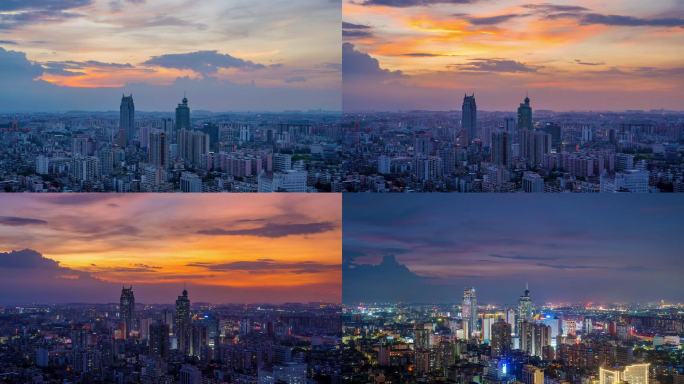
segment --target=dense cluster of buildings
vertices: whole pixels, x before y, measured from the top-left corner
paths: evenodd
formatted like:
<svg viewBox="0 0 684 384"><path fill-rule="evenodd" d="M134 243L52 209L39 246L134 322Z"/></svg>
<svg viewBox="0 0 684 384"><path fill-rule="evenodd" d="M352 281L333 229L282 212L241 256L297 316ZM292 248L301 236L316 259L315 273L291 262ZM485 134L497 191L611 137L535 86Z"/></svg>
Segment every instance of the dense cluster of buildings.
<svg viewBox="0 0 684 384"><path fill-rule="evenodd" d="M233 191L237 192L278 191L298 192L329 191L341 177L338 157L341 137L339 114L322 112L258 113L215 114L201 111L191 113L188 100L185 96L175 109L175 118L167 113L136 112L133 95L122 95L118 117L113 113L72 112L61 114L45 114L41 113L0 116L0 189L8 191L41 191L192 192L210 192Z"/></svg>
<svg viewBox="0 0 684 384"><path fill-rule="evenodd" d="M464 96L461 112L433 112L423 111L401 112L349 113L343 115L345 191L391 191L414 192L437 191L483 192L684 192L684 113L666 111L588 112L569 112L533 111L530 97L525 97L515 113L478 111L474 94Z"/></svg>
<svg viewBox="0 0 684 384"><path fill-rule="evenodd" d="M684 331L684 306L664 304L634 306L548 305L536 307L527 288L514 306L478 305L475 288L466 288L460 305L361 304L346 306L343 312L344 379L350 382L374 383L585 384L650 384L658 383L679 384L684 381L684 353L681 342Z"/></svg>
<svg viewBox="0 0 684 384"><path fill-rule="evenodd" d="M340 306L327 304L241 305L192 304L187 289L178 296L175 305L153 305L136 303L133 287L123 287L118 304L87 305L83 304L42 306L38 305L0 308L0 381L4 383L144 383L151 384L174 383L188 384L229 383L261 384L276 383L303 384L313 382L339 383L340 366L339 359Z"/></svg>

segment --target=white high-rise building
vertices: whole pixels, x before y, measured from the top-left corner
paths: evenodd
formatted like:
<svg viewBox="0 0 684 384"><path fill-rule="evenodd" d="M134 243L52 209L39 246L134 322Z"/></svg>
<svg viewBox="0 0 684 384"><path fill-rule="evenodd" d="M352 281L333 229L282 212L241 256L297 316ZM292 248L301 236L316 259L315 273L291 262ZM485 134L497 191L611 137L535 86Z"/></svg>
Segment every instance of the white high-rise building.
<svg viewBox="0 0 684 384"><path fill-rule="evenodd" d="M275 172L271 173L263 172L258 175L258 192L307 192L307 171L301 170L290 170L285 172Z"/></svg>

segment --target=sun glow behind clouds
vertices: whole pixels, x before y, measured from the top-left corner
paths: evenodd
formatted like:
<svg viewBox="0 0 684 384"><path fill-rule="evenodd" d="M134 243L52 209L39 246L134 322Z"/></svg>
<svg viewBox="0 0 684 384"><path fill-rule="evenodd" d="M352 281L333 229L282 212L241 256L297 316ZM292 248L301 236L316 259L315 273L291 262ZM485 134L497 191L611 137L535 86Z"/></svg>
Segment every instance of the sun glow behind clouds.
<svg viewBox="0 0 684 384"><path fill-rule="evenodd" d="M268 289L274 292L282 288L289 288L288 295L297 290L311 291L321 286L335 287L341 285L341 198L337 195L321 194L304 198L300 195L197 195L153 195L120 197L116 195L84 195L68 196L7 196L0 212L2 253L30 248L59 263L60 275L76 279L83 275L106 283L144 285L179 284L189 281L202 285L235 289ZM329 301L338 301L339 289L324 293Z"/></svg>
<svg viewBox="0 0 684 384"><path fill-rule="evenodd" d="M607 5L587 0L569 3L560 1L544 2L513 0L499 2L475 1L470 4L437 4L410 7L365 5L353 0L345 0L343 4L343 20L348 23L365 26L362 34L348 33L344 40L353 44L357 50L377 59L382 69L402 72L408 77L402 80L405 87L386 87L387 96L399 93L410 100L411 89L415 89L413 105L418 108L431 105L445 109L458 107L454 101L447 103L441 99L445 92L439 92L426 102L425 95L435 88L458 91L477 89L480 95L493 95L481 103L485 109L498 109L517 101L521 90L538 88L545 94L555 93L554 100L545 99L548 104L536 107L564 110L573 109L682 108L682 71L684 59L675 53L684 42L684 9L681 2L666 1L644 7L638 1L624 0ZM351 106L383 103L383 93L365 79L368 86L367 93L351 82L345 91L345 105ZM475 71L463 69L479 60L494 60L516 62L534 70L522 72L503 66ZM616 107L605 102L603 107L580 93L582 88L603 94L603 99L621 99L623 105ZM644 100L638 93L651 91L650 100Z"/></svg>

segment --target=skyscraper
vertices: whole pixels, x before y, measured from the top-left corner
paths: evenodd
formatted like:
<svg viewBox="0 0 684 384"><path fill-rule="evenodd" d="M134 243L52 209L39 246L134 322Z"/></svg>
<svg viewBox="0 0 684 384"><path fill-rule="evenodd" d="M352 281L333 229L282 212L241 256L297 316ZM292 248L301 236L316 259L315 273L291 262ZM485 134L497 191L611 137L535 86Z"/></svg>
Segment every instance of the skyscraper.
<svg viewBox="0 0 684 384"><path fill-rule="evenodd" d="M122 95L120 107L120 125L119 123L120 132L124 134L125 138L125 143L130 144L135 136L135 121L134 123L135 109L132 94L129 96Z"/></svg>
<svg viewBox="0 0 684 384"><path fill-rule="evenodd" d="M521 327L521 323L525 321L532 321L532 305L529 288L526 284L525 292L519 297L517 310L516 323L516 335L520 337Z"/></svg>
<svg viewBox="0 0 684 384"><path fill-rule="evenodd" d="M176 309L174 329L178 342L178 349L186 355L188 355L190 351L191 335L192 330L191 328L190 303L187 290L184 289L181 295L176 299Z"/></svg>
<svg viewBox="0 0 684 384"><path fill-rule="evenodd" d="M206 155L209 151L210 142L208 135L200 131L185 129L181 129L178 133L178 156L187 163L195 167L200 167L202 155Z"/></svg>
<svg viewBox="0 0 684 384"><path fill-rule="evenodd" d="M149 332L149 343L150 353L165 359L168 357L170 347L169 342L169 325L159 322L150 324Z"/></svg>
<svg viewBox="0 0 684 384"><path fill-rule="evenodd" d="M470 287L465 289L463 294L462 315L463 323L465 330L464 335L468 338L472 337L477 330L478 319L477 304L476 293L474 287Z"/></svg>
<svg viewBox="0 0 684 384"><path fill-rule="evenodd" d="M176 117L175 128L176 132L177 132L183 129L187 129L187 130L191 129L190 118L190 110L188 105L188 101L186 97L184 97L181 103L177 105L176 112Z"/></svg>
<svg viewBox="0 0 684 384"><path fill-rule="evenodd" d="M493 356L502 356L508 353L511 349L511 325L505 321L501 318L491 326L491 350Z"/></svg>
<svg viewBox="0 0 684 384"><path fill-rule="evenodd" d="M492 163L503 166L508 167L512 164L511 143L511 134L505 131L500 130L492 133L492 147L491 151L492 155Z"/></svg>
<svg viewBox="0 0 684 384"><path fill-rule="evenodd" d="M532 109L530 105L530 101L529 97L524 98L524 103L521 103L518 108L517 113L518 120L517 127L518 130L532 130L533 127L532 122Z"/></svg>
<svg viewBox="0 0 684 384"><path fill-rule="evenodd" d="M168 168L168 163L169 159L168 152L168 142L166 133L160 130L150 132L149 138L148 155L148 162L156 166L157 167Z"/></svg>
<svg viewBox="0 0 684 384"><path fill-rule="evenodd" d="M127 339L130 335L130 334L133 329L134 318L135 302L134 294L131 286L128 288L122 287L119 310L120 316L123 321L124 327L124 334Z"/></svg>
<svg viewBox="0 0 684 384"><path fill-rule="evenodd" d="M462 108L462 127L465 132L467 136L467 142L469 143L477 138L477 109L474 94L470 96L466 94L463 101Z"/></svg>

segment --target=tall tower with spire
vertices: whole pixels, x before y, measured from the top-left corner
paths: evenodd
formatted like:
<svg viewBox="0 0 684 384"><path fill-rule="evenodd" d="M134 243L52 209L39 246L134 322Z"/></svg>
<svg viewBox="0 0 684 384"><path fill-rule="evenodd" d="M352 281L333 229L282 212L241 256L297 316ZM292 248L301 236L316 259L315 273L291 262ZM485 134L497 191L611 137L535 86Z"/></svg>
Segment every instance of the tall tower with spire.
<svg viewBox="0 0 684 384"><path fill-rule="evenodd" d="M178 104L176 110L176 127L175 127L177 131L184 129L189 130L191 129L190 116L190 110L188 104L188 100L184 93L184 96L181 103Z"/></svg>
<svg viewBox="0 0 684 384"><path fill-rule="evenodd" d="M528 322L532 320L532 304L529 287L527 282L525 288L523 295L520 296L518 302L516 321L516 335L520 335L521 322Z"/></svg>
<svg viewBox="0 0 684 384"><path fill-rule="evenodd" d="M175 306L176 311L175 314L175 318L174 331L178 341L178 347L180 351L187 355L190 351L191 335L192 330L190 312L190 302L187 291L185 288L177 299Z"/></svg>
<svg viewBox="0 0 684 384"><path fill-rule="evenodd" d="M533 126L532 119L532 109L530 104L530 100L527 95L522 104L521 102L517 110L518 126L518 130L532 130Z"/></svg>
<svg viewBox="0 0 684 384"><path fill-rule="evenodd" d="M468 338L472 337L476 332L478 327L478 314L477 301L475 287L465 288L463 295L462 310L462 317L465 330L465 336Z"/></svg>

